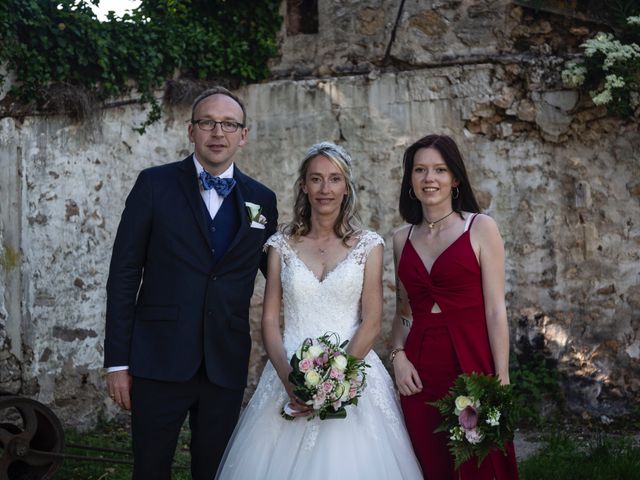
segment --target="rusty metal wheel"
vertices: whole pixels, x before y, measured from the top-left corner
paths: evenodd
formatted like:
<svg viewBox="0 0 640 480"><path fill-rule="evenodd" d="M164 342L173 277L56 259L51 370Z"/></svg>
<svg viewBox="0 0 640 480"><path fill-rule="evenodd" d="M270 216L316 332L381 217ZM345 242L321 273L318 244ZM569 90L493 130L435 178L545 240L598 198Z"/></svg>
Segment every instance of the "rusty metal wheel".
<svg viewBox="0 0 640 480"><path fill-rule="evenodd" d="M0 480L45 480L52 479L54 474L59 468L63 461L61 457L64 447L64 434L61 423L50 409L37 401L22 397L9 395L0 396Z"/></svg>

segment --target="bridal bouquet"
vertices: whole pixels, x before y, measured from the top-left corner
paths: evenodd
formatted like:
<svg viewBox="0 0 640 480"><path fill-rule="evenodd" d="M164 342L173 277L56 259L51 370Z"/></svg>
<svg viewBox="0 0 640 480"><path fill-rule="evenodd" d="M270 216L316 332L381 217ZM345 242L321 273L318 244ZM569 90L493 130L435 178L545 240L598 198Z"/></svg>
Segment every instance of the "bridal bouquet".
<svg viewBox="0 0 640 480"><path fill-rule="evenodd" d="M339 343L339 337L334 333L327 333L317 338L306 338L291 359L290 363L293 370L289 373L289 380L294 387L294 393L315 411L308 419L318 416L322 420L333 418L345 418L347 414L344 406L351 405L357 405L358 399L366 385L366 377L365 368L370 367L364 361L347 353L344 348L348 342ZM296 418L288 414L287 404L280 413L287 421Z"/></svg>
<svg viewBox="0 0 640 480"><path fill-rule="evenodd" d="M445 419L434 432L448 432L449 436L448 448L454 457L456 470L463 463L476 455L478 459L478 466L485 458L491 449L497 448L505 453L505 442L512 440L517 417L517 411L511 385L501 385L497 376L473 373L459 375L448 394L440 400L429 403L437 408Z"/></svg>

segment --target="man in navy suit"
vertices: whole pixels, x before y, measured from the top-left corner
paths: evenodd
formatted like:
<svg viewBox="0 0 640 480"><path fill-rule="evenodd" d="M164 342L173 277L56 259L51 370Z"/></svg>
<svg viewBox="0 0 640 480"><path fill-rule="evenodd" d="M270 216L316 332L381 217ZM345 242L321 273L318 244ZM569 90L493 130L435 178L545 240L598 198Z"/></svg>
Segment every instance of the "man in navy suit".
<svg viewBox="0 0 640 480"><path fill-rule="evenodd" d="M105 354L108 393L120 406L132 412L132 433L134 457L134 480L168 480L179 432L188 412L191 431L192 477L197 480L212 480L238 418L246 382L251 342L249 327L249 307L257 271L263 261L262 246L277 227L276 195L263 185L243 174L233 162L234 153L247 141L246 112L242 100L224 88L217 87L204 92L194 101L188 135L195 146L193 154L181 161L147 169L141 172L127 199L115 240L107 287Z"/></svg>

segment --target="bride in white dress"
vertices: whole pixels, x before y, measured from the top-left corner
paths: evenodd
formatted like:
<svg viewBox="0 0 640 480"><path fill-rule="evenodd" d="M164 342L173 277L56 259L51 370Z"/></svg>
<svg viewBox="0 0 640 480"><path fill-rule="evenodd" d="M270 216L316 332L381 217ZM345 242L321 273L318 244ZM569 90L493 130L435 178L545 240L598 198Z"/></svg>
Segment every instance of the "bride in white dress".
<svg viewBox="0 0 640 480"><path fill-rule="evenodd" d="M222 480L272 479L276 480L321 479L422 479L421 471L413 452L390 376L372 347L380 329L382 310L382 289L383 241L379 234L356 228L356 194L351 173L351 159L342 147L325 142L312 146L302 163L296 184L297 196L294 208L294 219L284 230L273 235L268 241L268 269L262 320L262 336L269 358L254 394L242 415L230 442L216 477ZM287 376L291 370L289 359L305 338L320 336L328 332L337 332L341 341L349 339L346 351L368 363L366 386L357 406L346 406L346 419L305 419L310 412L307 406L295 397ZM283 405L288 402L297 411L295 420L288 421L280 416ZM280 332L280 307L284 306L284 336Z"/></svg>

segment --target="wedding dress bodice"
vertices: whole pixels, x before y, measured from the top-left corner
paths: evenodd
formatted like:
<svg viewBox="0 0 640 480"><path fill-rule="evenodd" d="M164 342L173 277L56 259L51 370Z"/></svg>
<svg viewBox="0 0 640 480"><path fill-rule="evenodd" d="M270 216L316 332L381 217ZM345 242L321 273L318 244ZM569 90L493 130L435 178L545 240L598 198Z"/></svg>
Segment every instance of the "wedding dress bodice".
<svg viewBox="0 0 640 480"><path fill-rule="evenodd" d="M339 336L341 342L351 338L359 325L361 306L360 301L363 285L364 268L367 256L373 247L384 242L376 232L364 231L345 258L326 274L323 279L319 279L302 261L286 236L279 232L275 234L268 240L266 245L274 247L279 253L281 260L281 276L283 295L284 321L285 325L283 339L286 351L290 355L297 349L305 338L316 337L328 332L334 332Z"/></svg>

